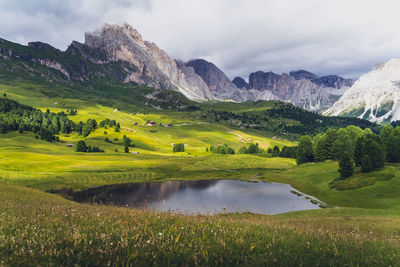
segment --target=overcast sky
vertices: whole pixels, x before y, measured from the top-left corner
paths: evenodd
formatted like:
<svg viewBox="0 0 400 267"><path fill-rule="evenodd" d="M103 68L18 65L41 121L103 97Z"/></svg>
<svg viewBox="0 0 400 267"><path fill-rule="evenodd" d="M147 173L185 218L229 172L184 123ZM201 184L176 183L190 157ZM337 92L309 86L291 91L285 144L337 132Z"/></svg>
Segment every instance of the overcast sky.
<svg viewBox="0 0 400 267"><path fill-rule="evenodd" d="M1 20L0 37L26 45L30 41L44 41L64 51L73 40L84 42L84 31L94 31L105 23L120 24L126 22L138 30L145 39L155 42L172 56L186 61L193 58L203 58L211 61L221 68L231 78L238 76L246 77L252 72L259 70L281 73L299 69L305 69L321 75L338 74L346 77L355 78L368 71L378 62L384 62L391 58L400 57L400 1L396 0L112 0L0 0L0 16Z"/></svg>

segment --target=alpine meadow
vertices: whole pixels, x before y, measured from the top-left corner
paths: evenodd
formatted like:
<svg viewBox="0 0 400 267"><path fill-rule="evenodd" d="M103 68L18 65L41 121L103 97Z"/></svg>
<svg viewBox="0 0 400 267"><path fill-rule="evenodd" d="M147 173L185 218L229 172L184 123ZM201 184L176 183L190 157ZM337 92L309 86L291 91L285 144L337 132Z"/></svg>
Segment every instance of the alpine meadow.
<svg viewBox="0 0 400 267"><path fill-rule="evenodd" d="M260 10L276 9L277 14L260 14L242 2L227 4L223 1L196 3L189 1L178 8L178 1L170 0L169 7L157 0L105 2L85 0L75 8L40 0L43 8L0 0L0 13L14 21L0 37L0 266L400 266L400 61L387 44L393 42L389 37L372 48L366 45L356 53L348 47L347 41L335 39L337 47L349 58L339 57L332 47L327 45L318 23L333 27L328 20L351 23L343 14L325 21L312 12L312 24L297 13L298 4L287 3L285 9L272 1L253 1ZM221 16L220 29L205 28L210 22L199 25L200 18L218 23L210 9L229 12ZM325 14L328 5L307 0L306 7ZM59 43L72 35L84 36L84 42L72 41L65 50ZM166 51L141 36L135 24L147 35L166 46ZM286 26L279 21L287 19L289 14L299 18L299 25ZM369 20L360 14L353 19L361 24ZM24 43L30 38L42 38L53 45L38 41ZM54 21L45 27L35 19L42 19ZM168 37L176 32L183 37L178 41ZM243 21L235 23L235 31L227 25L242 17ZM362 41L361 29L350 28ZM171 16L171 9L182 17L182 21ZM194 30L189 32L181 25L184 21ZM359 56L368 51L370 58L359 60ZM90 25L97 25L97 30L84 32ZM372 67L370 60L386 61ZM301 27L310 27L300 35L296 32ZM271 35L270 43L266 42L262 33ZM65 37L57 25L65 24ZM25 15L19 24L17 11ZM278 27L280 33L264 24ZM246 38L254 33L261 38ZM93 12L99 12L97 19L93 19ZM163 31L168 24L172 32ZM335 12L340 12L337 6L331 6ZM354 5L349 9L358 14ZM149 19L143 22L144 13ZM399 7L393 2L391 8Z"/></svg>

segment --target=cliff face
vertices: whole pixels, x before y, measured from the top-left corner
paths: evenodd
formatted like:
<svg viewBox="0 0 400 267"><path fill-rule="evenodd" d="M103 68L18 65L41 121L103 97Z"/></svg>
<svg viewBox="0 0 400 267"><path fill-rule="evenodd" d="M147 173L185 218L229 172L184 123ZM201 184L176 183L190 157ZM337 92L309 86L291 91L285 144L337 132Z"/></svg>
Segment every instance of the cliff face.
<svg viewBox="0 0 400 267"><path fill-rule="evenodd" d="M156 44L143 40L140 34L129 25L125 24L121 26L105 24L102 29L94 32L85 34L85 45L105 51L107 55L107 59L114 62L123 61L128 62L136 67L137 71L128 73L124 81L127 82L134 82L138 84L159 88L178 90L189 98L196 100L204 100L212 98L207 85L192 72L190 70L179 68L174 59L170 58L166 52L159 48Z"/></svg>
<svg viewBox="0 0 400 267"><path fill-rule="evenodd" d="M272 72L264 72L260 71L250 74L249 79L249 85L257 91L269 91L280 100L292 103L308 110L317 111L325 110L333 105L333 104L347 88L349 88L348 84L352 84L352 80L346 80L338 76L331 76L319 77L312 73L303 70L292 72L289 75L284 72L281 76Z"/></svg>
<svg viewBox="0 0 400 267"><path fill-rule="evenodd" d="M121 25L111 25L105 24L102 28L94 32L85 34L85 44L73 41L66 51L61 51L47 44L39 42L29 43L28 47L23 46L19 47L5 40L0 39L0 56L13 58L17 60L28 60L58 71L57 79L62 79L69 81L90 82L100 78L109 82L130 83L168 90L179 91L188 98L196 101L217 100L221 101L232 100L239 102L265 100L279 100L289 102L308 110L319 111L328 109L354 82L334 75L321 77L304 70L295 71L281 75L270 72L258 71L250 74L248 84L244 79L237 77L232 81L213 63L200 59L195 59L186 63L172 58L155 44L144 40L136 30L127 24Z"/></svg>
<svg viewBox="0 0 400 267"><path fill-rule="evenodd" d="M346 91L342 97L328 110L324 113L327 115L340 116L340 115L357 117L360 118L367 119L373 122L395 121L400 120L400 59L392 59L383 64L377 64L373 70L359 78L350 89Z"/></svg>
<svg viewBox="0 0 400 267"><path fill-rule="evenodd" d="M237 88L242 89L250 90L251 88L251 87L243 78L239 77L235 77L232 81L232 82Z"/></svg>

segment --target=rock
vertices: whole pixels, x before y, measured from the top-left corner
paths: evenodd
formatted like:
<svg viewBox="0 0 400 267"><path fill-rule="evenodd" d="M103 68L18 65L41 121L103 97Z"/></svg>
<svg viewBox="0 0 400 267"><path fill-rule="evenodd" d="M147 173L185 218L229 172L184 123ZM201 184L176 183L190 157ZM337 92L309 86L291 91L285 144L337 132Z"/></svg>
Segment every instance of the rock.
<svg viewBox="0 0 400 267"><path fill-rule="evenodd" d="M329 109L324 114L326 115L341 116L351 116L369 120L373 122L395 121L400 119L400 59L390 59L387 63L381 64L377 64L372 71L362 76L355 82L351 88L347 90L339 100Z"/></svg>
<svg viewBox="0 0 400 267"><path fill-rule="evenodd" d="M251 88L251 87L243 78L239 77L235 77L232 81L232 82L237 88L242 89L250 90Z"/></svg>
<svg viewBox="0 0 400 267"><path fill-rule="evenodd" d="M207 86L194 73L190 73L190 70L184 69L178 67L175 60L168 56L166 52L159 48L156 44L143 40L140 34L127 23L121 26L105 24L101 29L91 33L85 33L85 45L105 51L109 61L125 61L130 63L136 67L136 71L128 73L124 81L125 83L132 82L153 87L180 91L184 95L193 100L203 101L212 97ZM187 77L184 73L189 74Z"/></svg>

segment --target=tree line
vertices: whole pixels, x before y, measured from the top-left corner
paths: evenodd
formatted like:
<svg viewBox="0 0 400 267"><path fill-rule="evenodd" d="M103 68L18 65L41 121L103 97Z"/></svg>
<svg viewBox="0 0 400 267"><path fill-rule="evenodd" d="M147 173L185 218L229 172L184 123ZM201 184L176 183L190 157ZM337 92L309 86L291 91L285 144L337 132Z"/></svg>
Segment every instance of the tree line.
<svg viewBox="0 0 400 267"><path fill-rule="evenodd" d="M363 130L355 126L350 126L342 128L337 131L333 129L329 129L323 134L318 134L313 138L307 135L300 138L296 155L296 160L299 165L307 162L321 162L327 160L338 160L340 177L345 179L353 175L358 166L361 172L369 172L384 167L385 162L391 162L393 163L400 162L400 127L389 125L383 127L378 133L374 133L368 128Z"/></svg>

